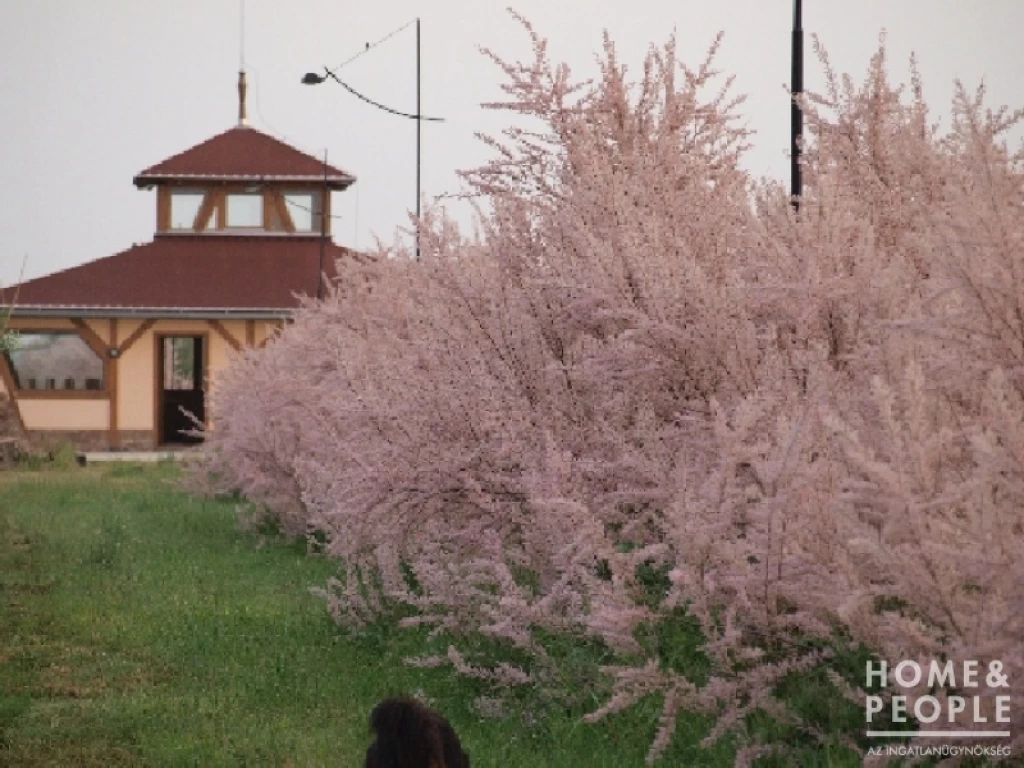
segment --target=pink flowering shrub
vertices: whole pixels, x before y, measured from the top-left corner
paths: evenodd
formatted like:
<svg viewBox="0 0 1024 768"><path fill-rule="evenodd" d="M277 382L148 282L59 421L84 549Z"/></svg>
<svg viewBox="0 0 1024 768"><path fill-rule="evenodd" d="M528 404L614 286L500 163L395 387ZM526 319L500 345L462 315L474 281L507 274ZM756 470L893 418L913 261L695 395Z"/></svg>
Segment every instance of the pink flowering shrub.
<svg viewBox="0 0 1024 768"><path fill-rule="evenodd" d="M544 43L529 26L534 60L514 65L489 54L505 73L507 101L488 106L515 112L516 125L489 142L496 158L463 176L480 203L479 234L468 238L436 207L420 222L422 262L395 248L344 262L328 299L305 306L266 349L249 351L218 383L206 470L220 489L238 489L295 535L318 530L345 573L323 591L338 619L356 626L406 606L404 625L427 624L458 638L478 633L513 644L536 661L525 668L467 656L464 649L417 661L512 684L538 679L549 661L541 631L598 638L621 655L612 698L588 719L598 719L654 692L663 694L663 716L648 760L668 746L679 710L703 711L718 718L708 740L745 728L747 714L759 709L793 719L774 691L785 675L820 664L845 643L866 646L883 659L1003 661L1014 701L1024 694L1024 177L1004 138L1021 115L990 111L961 89L946 133L931 125L916 76L910 97L889 84L882 45L862 86L830 74L827 94L802 98L808 119L804 197L797 216L778 184L754 182L739 166L750 135L737 123L739 105L711 67L718 40L697 70L680 65L673 41L648 53L640 78L631 83L607 38L598 80L574 84L567 68L550 64ZM702 682L667 664L637 639L641 627L664 620L681 608L700 622L711 676ZM863 705L863 681L835 678L836 686ZM1015 747L1024 747L1020 707L1012 708ZM664 594L651 594L650 573L664 574ZM751 738L738 763L764 750Z"/></svg>

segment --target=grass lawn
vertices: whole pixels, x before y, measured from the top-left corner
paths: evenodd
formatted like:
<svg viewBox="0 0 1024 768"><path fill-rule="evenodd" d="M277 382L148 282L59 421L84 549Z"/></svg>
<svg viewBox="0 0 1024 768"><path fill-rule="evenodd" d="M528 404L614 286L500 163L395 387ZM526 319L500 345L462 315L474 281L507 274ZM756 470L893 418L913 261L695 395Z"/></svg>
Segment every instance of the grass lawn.
<svg viewBox="0 0 1024 768"><path fill-rule="evenodd" d="M303 547L241 532L231 503L195 499L174 488L175 466L109 465L85 469L0 473L0 764L14 766L236 765L301 766L360 766L368 742L367 719L371 707L384 695L422 691L452 722L476 766L641 767L660 712L656 698L593 726L579 720L603 698L581 691L569 708L526 691L509 704L504 719L480 719L471 703L488 689L482 683L453 677L448 671L405 667L400 659L420 652L426 644L423 633L390 634L386 627L373 628L353 639L341 633L309 586L322 585L333 572L331 562L305 554ZM681 718L675 739L659 766L731 766L734 752L727 741L708 751L697 746L709 726L705 720ZM852 752L839 748L805 750L801 765L860 765Z"/></svg>

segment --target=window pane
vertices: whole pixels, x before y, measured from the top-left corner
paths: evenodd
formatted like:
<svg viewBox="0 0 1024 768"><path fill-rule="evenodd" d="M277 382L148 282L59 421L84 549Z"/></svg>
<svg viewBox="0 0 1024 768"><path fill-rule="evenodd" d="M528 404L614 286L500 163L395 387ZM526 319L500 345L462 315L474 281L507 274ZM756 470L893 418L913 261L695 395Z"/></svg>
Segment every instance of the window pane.
<svg viewBox="0 0 1024 768"><path fill-rule="evenodd" d="M164 377L163 385L165 390L193 390L195 386L195 339L191 337L164 338Z"/></svg>
<svg viewBox="0 0 1024 768"><path fill-rule="evenodd" d="M227 198L227 227L263 227L263 205L262 194L229 194Z"/></svg>
<svg viewBox="0 0 1024 768"><path fill-rule="evenodd" d="M48 389L99 390L103 388L103 361L85 342L80 336L74 333L22 333L17 334L13 349L6 354L18 389Z"/></svg>
<svg viewBox="0 0 1024 768"><path fill-rule="evenodd" d="M204 194L196 192L173 192L171 196L171 229L193 229L197 214L202 204Z"/></svg>
<svg viewBox="0 0 1024 768"><path fill-rule="evenodd" d="M306 232L313 230L314 211L318 212L318 202L319 196L311 193L286 193L284 197L289 213L297 231Z"/></svg>

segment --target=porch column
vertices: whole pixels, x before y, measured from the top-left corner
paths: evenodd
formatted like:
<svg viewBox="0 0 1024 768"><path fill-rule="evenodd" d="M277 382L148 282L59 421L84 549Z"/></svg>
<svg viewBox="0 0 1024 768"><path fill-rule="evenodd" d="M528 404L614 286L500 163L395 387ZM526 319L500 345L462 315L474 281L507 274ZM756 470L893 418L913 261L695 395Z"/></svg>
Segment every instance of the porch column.
<svg viewBox="0 0 1024 768"><path fill-rule="evenodd" d="M118 346L118 318L110 318L109 323L109 348L106 357L106 363L110 398L109 405L109 420L108 443L111 450L120 449L120 442L118 416L118 364L120 356Z"/></svg>

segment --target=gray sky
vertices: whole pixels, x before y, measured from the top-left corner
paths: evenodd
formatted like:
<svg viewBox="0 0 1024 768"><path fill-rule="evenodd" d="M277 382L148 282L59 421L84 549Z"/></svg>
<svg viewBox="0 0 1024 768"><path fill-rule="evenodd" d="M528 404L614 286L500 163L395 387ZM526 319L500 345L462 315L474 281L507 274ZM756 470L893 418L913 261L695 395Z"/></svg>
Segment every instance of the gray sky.
<svg viewBox="0 0 1024 768"><path fill-rule="evenodd" d="M0 0L0 101L4 109L0 161L4 190L0 207L0 285L15 282L25 255L27 279L105 256L151 238L155 225L155 192L134 189L133 174L236 124L240 0ZM415 201L415 124L363 104L333 82L309 88L298 82L304 72L335 65L419 15L422 19L423 113L446 117L446 123L423 125L423 185L428 196L458 189L455 170L481 164L489 155L473 132L498 132L508 117L482 110L479 103L500 97L501 72L476 51L481 44L512 60L530 58L529 40L506 11L506 0L388 0L370 3L335 0L246 0L245 60L250 80L250 123L317 156L327 147L330 162L358 176L357 184L335 197L335 239L343 245L369 247L374 232L389 241ZM753 173L786 179L789 108L783 85L788 81L792 0L521 0L513 5L550 41L552 58L567 61L578 75L592 75L603 28L609 30L623 60L637 72L648 43L662 43L675 27L683 59L697 65L718 30L726 31L718 68L736 76L736 91L749 95L744 111L757 136L746 164ZM947 114L954 77L973 87L984 77L993 105L1024 106L1024 1L1012 0L804 0L804 24L808 40L806 86L821 85L820 70L810 51L810 33L819 34L837 70L862 76L882 28L887 29L893 74L905 79L910 52L917 52L929 101L938 117ZM415 34L411 26L339 71L344 80L374 99L407 112L415 109Z"/></svg>

